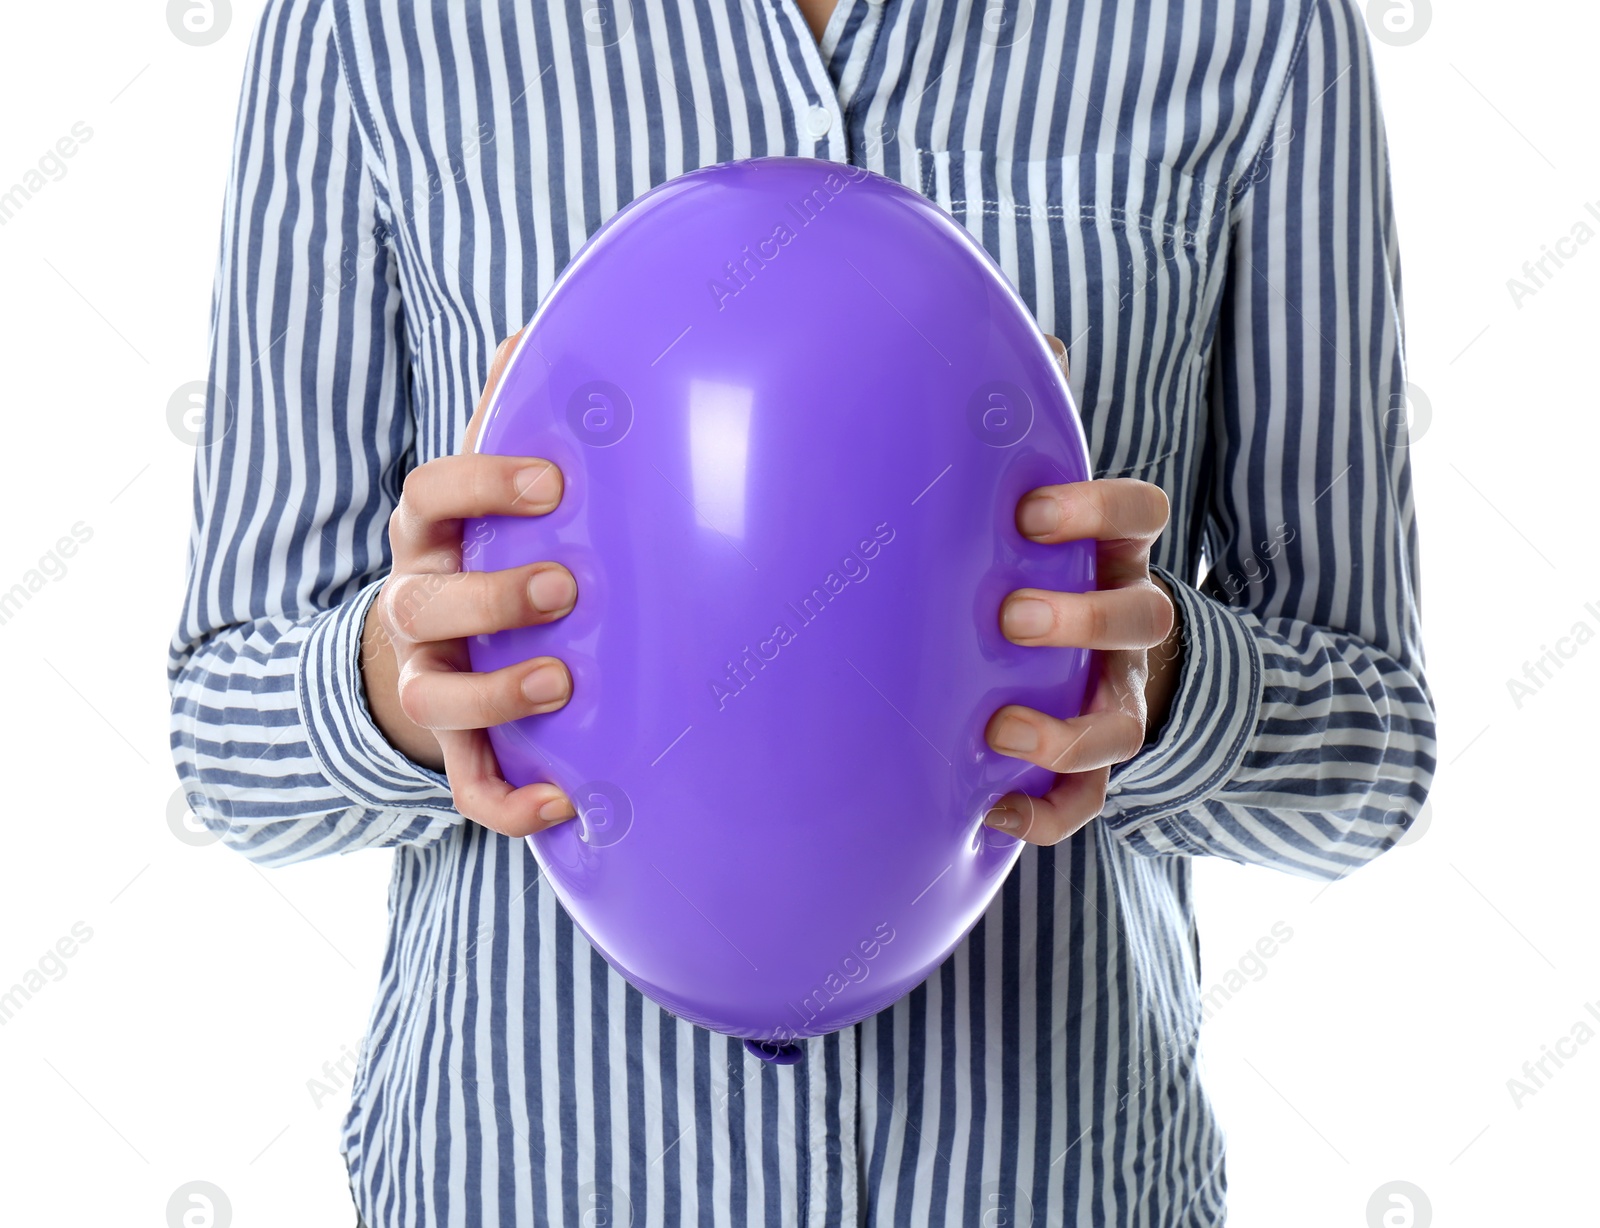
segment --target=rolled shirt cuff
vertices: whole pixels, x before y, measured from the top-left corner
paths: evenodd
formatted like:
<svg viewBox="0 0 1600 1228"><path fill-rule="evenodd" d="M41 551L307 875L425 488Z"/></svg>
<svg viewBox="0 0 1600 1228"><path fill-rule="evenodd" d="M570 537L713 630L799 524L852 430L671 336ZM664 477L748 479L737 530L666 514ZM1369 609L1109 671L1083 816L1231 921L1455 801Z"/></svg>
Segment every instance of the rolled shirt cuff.
<svg viewBox="0 0 1600 1228"><path fill-rule="evenodd" d="M357 803L384 810L435 811L459 821L447 776L415 762L391 744L374 720L368 702L361 668L362 632L369 607L383 585L378 579L314 620L300 653L297 683L298 703L310 746L329 782Z"/></svg>
<svg viewBox="0 0 1600 1228"><path fill-rule="evenodd" d="M1167 584L1181 619L1184 660L1167 721L1152 742L1112 771L1101 819L1122 837L1138 837L1157 851L1197 854L1206 851L1184 831L1183 814L1208 800L1233 776L1243 758L1260 713L1264 658L1245 614L1210 597L1159 567L1150 567Z"/></svg>

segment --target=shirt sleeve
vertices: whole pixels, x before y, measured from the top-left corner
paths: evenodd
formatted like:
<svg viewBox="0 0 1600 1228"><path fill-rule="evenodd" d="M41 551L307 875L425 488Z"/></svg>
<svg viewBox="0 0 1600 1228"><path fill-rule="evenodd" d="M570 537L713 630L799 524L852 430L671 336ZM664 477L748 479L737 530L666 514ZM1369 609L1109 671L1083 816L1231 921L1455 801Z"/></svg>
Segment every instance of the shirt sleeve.
<svg viewBox="0 0 1600 1228"><path fill-rule="evenodd" d="M460 821L445 777L407 759L375 727L362 687L359 655L365 613L390 565L387 525L413 444L405 321L379 194L338 56L330 14L322 0L271 0L252 36L230 171L212 313L209 384L196 464L187 589L169 657L172 751L182 786L199 821L254 862L278 864L367 847L436 840Z"/></svg>
<svg viewBox="0 0 1600 1228"><path fill-rule="evenodd" d="M1400 283L1385 138L1367 35L1352 4L1322 0L1305 26L1273 127L1233 197L1231 258L1213 349L1205 550L1210 569L1198 587L1164 570L1184 624L1185 660L1169 719L1152 743L1114 772L1102 820L1142 855L1209 854L1327 880L1345 875L1390 847L1417 818L1430 786L1436 758L1434 705L1424 676L1419 624L1417 540L1410 473Z"/></svg>

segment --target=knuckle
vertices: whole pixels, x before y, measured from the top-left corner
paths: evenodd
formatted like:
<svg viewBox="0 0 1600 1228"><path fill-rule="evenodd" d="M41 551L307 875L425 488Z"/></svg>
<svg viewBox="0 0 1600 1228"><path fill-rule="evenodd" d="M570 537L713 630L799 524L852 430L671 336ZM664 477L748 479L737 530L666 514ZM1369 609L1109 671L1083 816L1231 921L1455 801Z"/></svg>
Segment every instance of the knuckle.
<svg viewBox="0 0 1600 1228"><path fill-rule="evenodd" d="M1170 500L1163 488L1152 483L1141 482L1139 492L1143 506L1141 520L1147 521L1153 524L1157 533L1164 529L1170 516Z"/></svg>
<svg viewBox="0 0 1600 1228"><path fill-rule="evenodd" d="M1086 638L1093 643L1100 643L1105 640L1110 629L1110 617L1107 603L1096 595L1090 595L1089 599L1083 603L1083 615Z"/></svg>
<svg viewBox="0 0 1600 1228"><path fill-rule="evenodd" d="M452 778L451 783L452 804L459 814L473 821L481 823L485 821L477 807L478 791L471 783L457 781Z"/></svg>
<svg viewBox="0 0 1600 1228"><path fill-rule="evenodd" d="M497 820L493 826L496 831L505 836L515 839L521 839L544 830L547 825L537 820L511 814Z"/></svg>
<svg viewBox="0 0 1600 1228"><path fill-rule="evenodd" d="M1170 521L1170 499L1164 489L1158 486L1151 486L1154 492L1156 519L1162 531Z"/></svg>
<svg viewBox="0 0 1600 1228"><path fill-rule="evenodd" d="M1123 724L1119 737L1117 749L1117 762L1124 762L1136 756L1143 748L1145 733L1143 723L1135 718L1129 717ZM1105 792L1102 788L1100 795L1100 806L1104 804Z"/></svg>
<svg viewBox="0 0 1600 1228"><path fill-rule="evenodd" d="M465 577L461 589L463 612L468 615L474 626L497 627L501 624L496 619L498 588L504 584L504 573L471 573Z"/></svg>
<svg viewBox="0 0 1600 1228"><path fill-rule="evenodd" d="M1107 492L1101 488L1103 480L1077 484L1069 497L1072 511L1075 517L1082 522L1084 536L1098 540L1106 538L1110 532L1111 519L1106 506Z"/></svg>
<svg viewBox="0 0 1600 1228"><path fill-rule="evenodd" d="M505 477L491 464L484 464L485 458L482 454L473 454L465 467L463 483L468 503L477 508L496 506L504 501L503 488L510 485L509 477Z"/></svg>
<svg viewBox="0 0 1600 1228"><path fill-rule="evenodd" d="M1071 775L1081 770L1083 755L1080 737L1064 741L1056 741L1055 752L1047 761L1049 769L1060 775Z"/></svg>
<svg viewBox="0 0 1600 1228"><path fill-rule="evenodd" d="M1096 491L1097 535L1101 540L1114 541L1125 540L1131 536L1128 524L1128 511L1125 493L1121 486L1113 483L1112 487Z"/></svg>
<svg viewBox="0 0 1600 1228"><path fill-rule="evenodd" d="M1092 730L1092 722L1089 718L1080 717L1065 721L1052 721L1046 749L1051 756L1048 762L1050 769L1060 774L1071 774L1079 770L1084 756L1084 744Z"/></svg>
<svg viewBox="0 0 1600 1228"><path fill-rule="evenodd" d="M458 675L462 689L460 696L462 702L454 715L458 723L476 729L485 729L506 719L497 715L494 699L485 691L489 681L483 675L475 674Z"/></svg>
<svg viewBox="0 0 1600 1228"><path fill-rule="evenodd" d="M1170 607L1165 596L1152 584L1133 594L1132 616L1138 629L1138 647L1149 648L1158 645L1165 637L1170 619Z"/></svg>
<svg viewBox="0 0 1600 1228"><path fill-rule="evenodd" d="M1176 620L1176 613L1174 601L1159 587L1152 584L1153 594L1152 624L1150 646L1155 647L1161 644L1172 631Z"/></svg>
<svg viewBox="0 0 1600 1228"><path fill-rule="evenodd" d="M1036 819L1030 832L1030 837L1034 843L1047 847L1057 844L1070 833L1070 821L1060 805L1036 806Z"/></svg>
<svg viewBox="0 0 1600 1228"><path fill-rule="evenodd" d="M1098 519L1098 536L1104 540L1135 540L1158 536L1166 525L1169 512L1169 501L1164 491L1158 486L1138 479L1119 478L1101 480L1093 484L1094 504Z"/></svg>
<svg viewBox="0 0 1600 1228"><path fill-rule="evenodd" d="M407 575L400 577L384 590L386 594L385 610L392 634L398 639L410 642L417 642L420 613L419 587L414 576Z"/></svg>
<svg viewBox="0 0 1600 1228"><path fill-rule="evenodd" d="M430 707L425 678L413 670L407 669L402 671L397 682L397 698L403 713L415 724L423 728L429 728Z"/></svg>
<svg viewBox="0 0 1600 1228"><path fill-rule="evenodd" d="M425 506L428 489L432 476L426 464L409 470L402 480L400 496L395 512L403 527L412 520L421 518L420 508Z"/></svg>
<svg viewBox="0 0 1600 1228"><path fill-rule="evenodd" d="M380 589L374 601L373 607L374 613L383 632L392 641L400 638L394 620L394 595L396 587L401 583L402 577L392 575Z"/></svg>

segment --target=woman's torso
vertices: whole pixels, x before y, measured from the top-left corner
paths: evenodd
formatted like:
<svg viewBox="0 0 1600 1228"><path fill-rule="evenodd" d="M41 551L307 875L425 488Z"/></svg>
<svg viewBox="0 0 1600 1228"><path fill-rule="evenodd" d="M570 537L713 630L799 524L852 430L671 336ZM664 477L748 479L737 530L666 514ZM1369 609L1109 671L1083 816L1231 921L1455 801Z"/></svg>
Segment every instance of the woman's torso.
<svg viewBox="0 0 1600 1228"><path fill-rule="evenodd" d="M457 450L495 343L525 322L582 240L632 197L687 169L736 158L781 153L856 162L925 192L967 226L999 261L1044 328L1069 343L1075 393L1099 477L1126 475L1161 484L1172 500L1172 526L1154 560L1185 576L1196 570L1204 516L1209 345L1227 270L1229 197L1259 149L1306 5L1188 4L839 0L818 44L790 0L452 5L350 0L327 9L385 217L378 241L393 253L411 362L416 464ZM391 895L391 944L344 1141L357 1197L368 1224L631 1222L635 1224L1220 1223L1222 1147L1194 1069L1199 975L1186 861L1135 857L1096 824L1056 848L1030 848L980 926L928 982L887 1012L810 1045L797 1066L765 1066L732 1042L672 1019L620 980L565 918L526 847L467 824L433 845L398 849Z"/></svg>

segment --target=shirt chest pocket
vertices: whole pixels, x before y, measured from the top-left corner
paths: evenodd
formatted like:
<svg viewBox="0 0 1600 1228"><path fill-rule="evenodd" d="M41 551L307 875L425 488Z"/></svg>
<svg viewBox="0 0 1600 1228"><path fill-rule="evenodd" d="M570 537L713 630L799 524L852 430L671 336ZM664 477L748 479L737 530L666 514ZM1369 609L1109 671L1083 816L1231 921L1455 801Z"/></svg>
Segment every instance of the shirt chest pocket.
<svg viewBox="0 0 1600 1228"><path fill-rule="evenodd" d="M1205 401L1209 342L1222 262L1215 258L1223 239L1226 192L1171 167L1132 155L1061 155L1035 159L1010 159L986 150L918 150L919 190L953 214L995 256L1045 330L1068 342L1073 390L1082 416L1097 477L1134 476L1173 489L1176 468L1198 460L1197 433Z"/></svg>

